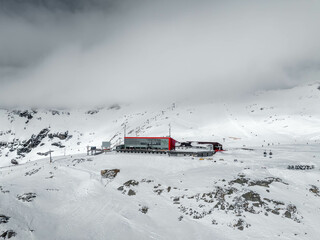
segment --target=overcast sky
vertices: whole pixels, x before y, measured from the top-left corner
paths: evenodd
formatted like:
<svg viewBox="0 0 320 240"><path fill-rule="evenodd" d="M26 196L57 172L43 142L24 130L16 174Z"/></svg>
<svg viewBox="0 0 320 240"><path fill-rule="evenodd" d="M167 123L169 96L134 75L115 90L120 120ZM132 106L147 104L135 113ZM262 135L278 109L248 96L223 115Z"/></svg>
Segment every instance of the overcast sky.
<svg viewBox="0 0 320 240"><path fill-rule="evenodd" d="M57 107L84 106L141 101L159 102L164 98L168 101L187 99L206 102L224 98L237 100L258 90L286 88L310 81L320 80L320 1L313 0L242 0L236 1L176 0L147 1L139 0L0 0L0 106L24 105Z"/></svg>

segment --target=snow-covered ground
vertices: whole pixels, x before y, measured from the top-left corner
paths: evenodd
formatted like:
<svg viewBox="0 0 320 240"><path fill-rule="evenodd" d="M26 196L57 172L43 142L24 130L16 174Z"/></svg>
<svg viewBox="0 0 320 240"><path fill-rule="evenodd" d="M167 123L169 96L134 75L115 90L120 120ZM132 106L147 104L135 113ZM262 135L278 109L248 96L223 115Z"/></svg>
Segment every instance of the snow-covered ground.
<svg viewBox="0 0 320 240"><path fill-rule="evenodd" d="M10 164L11 159L17 159L19 163L42 158L41 154L53 149L53 156L75 154L85 152L88 145L101 147L101 141L111 141L113 146L123 141L124 124L126 127L127 136L168 136L169 124L171 125L173 138L179 141L198 140L217 141L228 147L248 145L253 146L265 146L269 144L315 143L320 143L320 112L319 103L320 97L319 82L290 89L257 93L257 94L235 103L221 102L202 103L178 102L173 105L160 104L147 106L133 105L115 105L89 110L80 109L50 110L39 109L35 110L12 110L0 109L0 166L5 166Z"/></svg>
<svg viewBox="0 0 320 240"><path fill-rule="evenodd" d="M320 151L320 99L319 82L285 90L262 92L236 103L214 102L205 104L178 102L173 106L153 106L147 107L124 105L102 108L94 112L86 110L61 110L57 112L46 110L29 111L32 115L31 119L11 110L0 110L0 142L4 142L0 148L0 236L10 230L16 233L14 239L318 239L320 232L320 173L319 169ZM204 140L221 142L226 150L204 159L188 157L171 157L160 155L110 153L94 156L86 156L86 145L100 146L101 141L111 140L113 146L122 141L124 124L129 136L167 136L169 123L172 127L172 136L177 140ZM100 170L120 169L115 177L103 178ZM296 165L307 165L310 169L301 170L287 169ZM53 163L49 162L48 156L38 154L53 150ZM17 160L20 165L11 165L11 159Z"/></svg>
<svg viewBox="0 0 320 240"><path fill-rule="evenodd" d="M3 168L0 175L2 191L0 201L1 213L10 217L8 223L0 225L2 231L12 229L17 233L16 239L198 239L317 239L319 233L320 195L312 192L312 186L320 187L320 177L318 164L320 153L318 145L288 145L272 147L272 158L264 157L262 150L234 150L218 153L212 158L189 158L146 155L108 153L104 155L94 156L78 155L57 158L50 164L48 158L20 165ZM288 164L305 164L316 165L314 170L287 170ZM99 171L105 169L119 169L120 171L114 179L102 178ZM30 202L19 200L19 196L27 193L34 193L35 197ZM256 181L257 185L235 183L231 182L238 179L247 179L252 182ZM243 195L249 192L258 194L258 200L254 198L245 200ZM137 185L124 186L130 180L135 180ZM267 187L257 180L268 182L275 178ZM128 195L130 189L134 191L133 195ZM212 195L203 197L206 193L212 193ZM144 206L147 212L141 212ZM285 217L289 209L290 216ZM239 220L244 222L238 226ZM254 203L259 204L251 208ZM233 193L229 194L231 188Z"/></svg>

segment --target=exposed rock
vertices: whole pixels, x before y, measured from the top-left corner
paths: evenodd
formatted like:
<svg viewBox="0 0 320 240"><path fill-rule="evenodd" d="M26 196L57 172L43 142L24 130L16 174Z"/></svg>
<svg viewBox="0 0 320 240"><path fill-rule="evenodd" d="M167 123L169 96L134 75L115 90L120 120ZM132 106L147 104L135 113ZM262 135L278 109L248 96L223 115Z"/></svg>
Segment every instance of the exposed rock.
<svg viewBox="0 0 320 240"><path fill-rule="evenodd" d="M179 197L174 197L173 200L174 202L178 202L180 199Z"/></svg>
<svg viewBox="0 0 320 240"><path fill-rule="evenodd" d="M120 169L107 169L105 170L101 170L101 175L103 178L114 179L120 171Z"/></svg>
<svg viewBox="0 0 320 240"><path fill-rule="evenodd" d="M53 115L60 115L60 112L56 110L49 110L52 114Z"/></svg>
<svg viewBox="0 0 320 240"><path fill-rule="evenodd" d="M285 217L287 218L291 218L291 213L288 211L287 210L284 214Z"/></svg>
<svg viewBox="0 0 320 240"><path fill-rule="evenodd" d="M119 110L121 108L120 105L116 104L111 105L108 109L111 110Z"/></svg>
<svg viewBox="0 0 320 240"><path fill-rule="evenodd" d="M5 223L7 223L9 221L10 217L0 214L0 224Z"/></svg>
<svg viewBox="0 0 320 240"><path fill-rule="evenodd" d="M63 143L59 142L55 142L50 145L58 147L60 148L64 148L65 146L61 144Z"/></svg>
<svg viewBox="0 0 320 240"><path fill-rule="evenodd" d="M134 186L140 185L139 184L139 182L135 180L130 180L126 182L123 184L123 185L127 187Z"/></svg>
<svg viewBox="0 0 320 240"><path fill-rule="evenodd" d="M129 196L136 195L136 192L131 189L128 191L128 194Z"/></svg>
<svg viewBox="0 0 320 240"><path fill-rule="evenodd" d="M249 186L254 186L256 185L265 187L269 187L269 185L274 181L270 179L271 180L261 180L253 181L249 182Z"/></svg>
<svg viewBox="0 0 320 240"><path fill-rule="evenodd" d="M31 152L32 149L37 147L41 142L47 135L50 130L46 128L42 130L41 130L39 134L37 135L32 135L30 139L27 141L23 143L22 147L17 149L17 153L18 155L22 155L23 153L27 153Z"/></svg>
<svg viewBox="0 0 320 240"><path fill-rule="evenodd" d="M41 167L40 168L34 169L31 170L25 173L25 176L30 176L34 174L35 174L40 171Z"/></svg>
<svg viewBox="0 0 320 240"><path fill-rule="evenodd" d="M86 112L86 114L90 114L91 115L96 114L100 111L98 110L90 110Z"/></svg>
<svg viewBox="0 0 320 240"><path fill-rule="evenodd" d="M91 158L78 158L80 159L75 159L71 161L74 163L74 167L77 162L78 164L81 163L88 161L88 162L93 161Z"/></svg>
<svg viewBox="0 0 320 240"><path fill-rule="evenodd" d="M283 202L279 201L271 200L267 198L264 198L262 199L268 201L266 202L271 202L275 204L276 205L285 205Z"/></svg>
<svg viewBox="0 0 320 240"><path fill-rule="evenodd" d="M185 195L178 197L173 197L173 204L178 204L178 209L183 213L195 219L203 218L217 211L222 211L237 217L236 222L234 223L229 223L228 226L243 230L251 225L244 222L243 220L247 215L247 213L254 214L258 214L262 213L267 216L269 212L278 215L282 215L291 219L299 223L302 217L298 213L296 207L291 204L287 205L283 202L267 198L263 198L256 192L248 190L249 185L259 187L268 187L273 182L280 182L285 184L281 179L275 178L268 178L252 181L248 178L244 178L244 175L238 176L240 177L231 182L231 185L237 183L244 187L239 189L232 187L226 185L224 180L218 180L225 186L215 186L211 192L201 193L189 196ZM241 220L238 219L242 216ZM219 184L216 181L215 184Z"/></svg>
<svg viewBox="0 0 320 240"><path fill-rule="evenodd" d="M37 113L38 112L34 110L28 111L29 110L22 111L18 110L15 110L11 112L13 113L19 116L19 117L23 117L28 119L29 120L33 118L33 115Z"/></svg>
<svg viewBox="0 0 320 240"><path fill-rule="evenodd" d="M140 208L139 211L145 214L148 212L148 207L146 206L144 206Z"/></svg>
<svg viewBox="0 0 320 240"><path fill-rule="evenodd" d="M248 183L249 179L241 177L239 178L238 178L229 182L230 186L231 185L235 183L239 183L237 184L243 185Z"/></svg>
<svg viewBox="0 0 320 240"><path fill-rule="evenodd" d="M244 175L240 175L240 177L236 179L229 182L230 185L237 183L241 185L256 186L270 187L269 186L270 184L274 182L279 182L287 185L287 183L283 182L282 179L279 178L269 177L262 180L251 180L247 178L244 178Z"/></svg>
<svg viewBox="0 0 320 240"><path fill-rule="evenodd" d="M3 193L9 193L11 191L7 190L4 190L4 189L1 185L0 187L0 191Z"/></svg>
<svg viewBox="0 0 320 240"><path fill-rule="evenodd" d="M150 183L155 181L153 180L142 179L141 182Z"/></svg>
<svg viewBox="0 0 320 240"><path fill-rule="evenodd" d="M41 152L36 153L41 156L45 156L49 155L51 151L46 151L48 152L42 152L44 153Z"/></svg>
<svg viewBox="0 0 320 240"><path fill-rule="evenodd" d="M6 239L10 239L11 237L15 237L17 234L12 230L8 230L4 232L0 235L0 238Z"/></svg>
<svg viewBox="0 0 320 240"><path fill-rule="evenodd" d="M121 190L124 195L127 191L126 188L130 190L128 190L128 195L131 196L131 195L135 195L136 193L135 191L131 189L131 187L139 185L139 182L135 180L130 180L126 182L123 185L123 186L118 187L118 189L120 192Z"/></svg>
<svg viewBox="0 0 320 240"><path fill-rule="evenodd" d="M247 229L250 225L251 224L247 224L244 220L240 218L241 219L238 219L237 223L232 226L236 228L237 228L242 231L243 229L244 231L245 226Z"/></svg>
<svg viewBox="0 0 320 240"><path fill-rule="evenodd" d="M286 209L285 213L284 214L285 217L292 219L297 222L300 222L300 220L297 216L297 212L298 214L296 206L292 204L289 204Z"/></svg>
<svg viewBox="0 0 320 240"><path fill-rule="evenodd" d="M34 193L29 192L31 193L25 193L21 195L17 195L18 200L20 200L24 202L32 202L35 197L36 199L36 194Z"/></svg>
<svg viewBox="0 0 320 240"><path fill-rule="evenodd" d="M72 138L72 135L69 135L68 131L64 132L60 132L47 134L49 135L47 136L51 139L55 138L59 138L61 140L66 140L66 141Z"/></svg>
<svg viewBox="0 0 320 240"><path fill-rule="evenodd" d="M320 192L318 187L314 185L311 185L311 188L308 190L313 193L317 196L320 196Z"/></svg>
<svg viewBox="0 0 320 240"><path fill-rule="evenodd" d="M13 165L18 165L19 164L17 160L16 159L12 159L11 162Z"/></svg>
<svg viewBox="0 0 320 240"><path fill-rule="evenodd" d="M250 191L242 195L243 198L248 201L259 202L261 203L260 195L259 194L252 191Z"/></svg>
<svg viewBox="0 0 320 240"><path fill-rule="evenodd" d="M159 195L165 190L163 189L157 189L153 191Z"/></svg>

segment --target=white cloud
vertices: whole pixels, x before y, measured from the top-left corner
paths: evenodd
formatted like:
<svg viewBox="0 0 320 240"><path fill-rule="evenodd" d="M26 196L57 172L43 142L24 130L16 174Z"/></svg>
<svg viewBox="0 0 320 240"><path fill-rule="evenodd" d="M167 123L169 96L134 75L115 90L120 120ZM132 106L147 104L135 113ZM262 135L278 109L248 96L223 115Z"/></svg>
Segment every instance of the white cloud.
<svg viewBox="0 0 320 240"><path fill-rule="evenodd" d="M26 23L4 16L1 27L9 34L0 43L0 47L12 64L22 65L19 74L9 75L10 83L0 83L0 102L4 104L59 105L89 105L118 102L147 101L159 101L165 98L169 101L185 98L204 101L220 98L237 98L255 90L288 87L319 77L320 50L319 3L315 1L246 1L136 1L112 8L112 11L91 10L74 13L58 13L61 19L57 19L57 12L36 12L45 20ZM16 39L10 43L10 35L15 29ZM1 64L6 59L0 58ZM11 26L9 31L5 26Z"/></svg>

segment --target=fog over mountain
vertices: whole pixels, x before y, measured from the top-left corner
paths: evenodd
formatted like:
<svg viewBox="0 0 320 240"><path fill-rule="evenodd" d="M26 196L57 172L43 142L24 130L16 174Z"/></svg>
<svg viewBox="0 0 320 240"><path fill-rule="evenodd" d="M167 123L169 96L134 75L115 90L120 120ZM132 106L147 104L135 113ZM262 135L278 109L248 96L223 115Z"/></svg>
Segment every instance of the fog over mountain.
<svg viewBox="0 0 320 240"><path fill-rule="evenodd" d="M55 1L43 0L0 0L0 106L47 106L52 107L87 106L115 103L146 102L187 100L205 102L226 99L234 101L258 90L289 88L301 83L319 81L320 57L320 3L316 1L204 1L146 1L140 0L130 1L94 0L82 1L59 0Z"/></svg>
<svg viewBox="0 0 320 240"><path fill-rule="evenodd" d="M157 240L177 239L190 240L241 240L245 239L300 240L319 240L320 200L320 0L0 0L0 239L70 240L104 239Z"/></svg>

